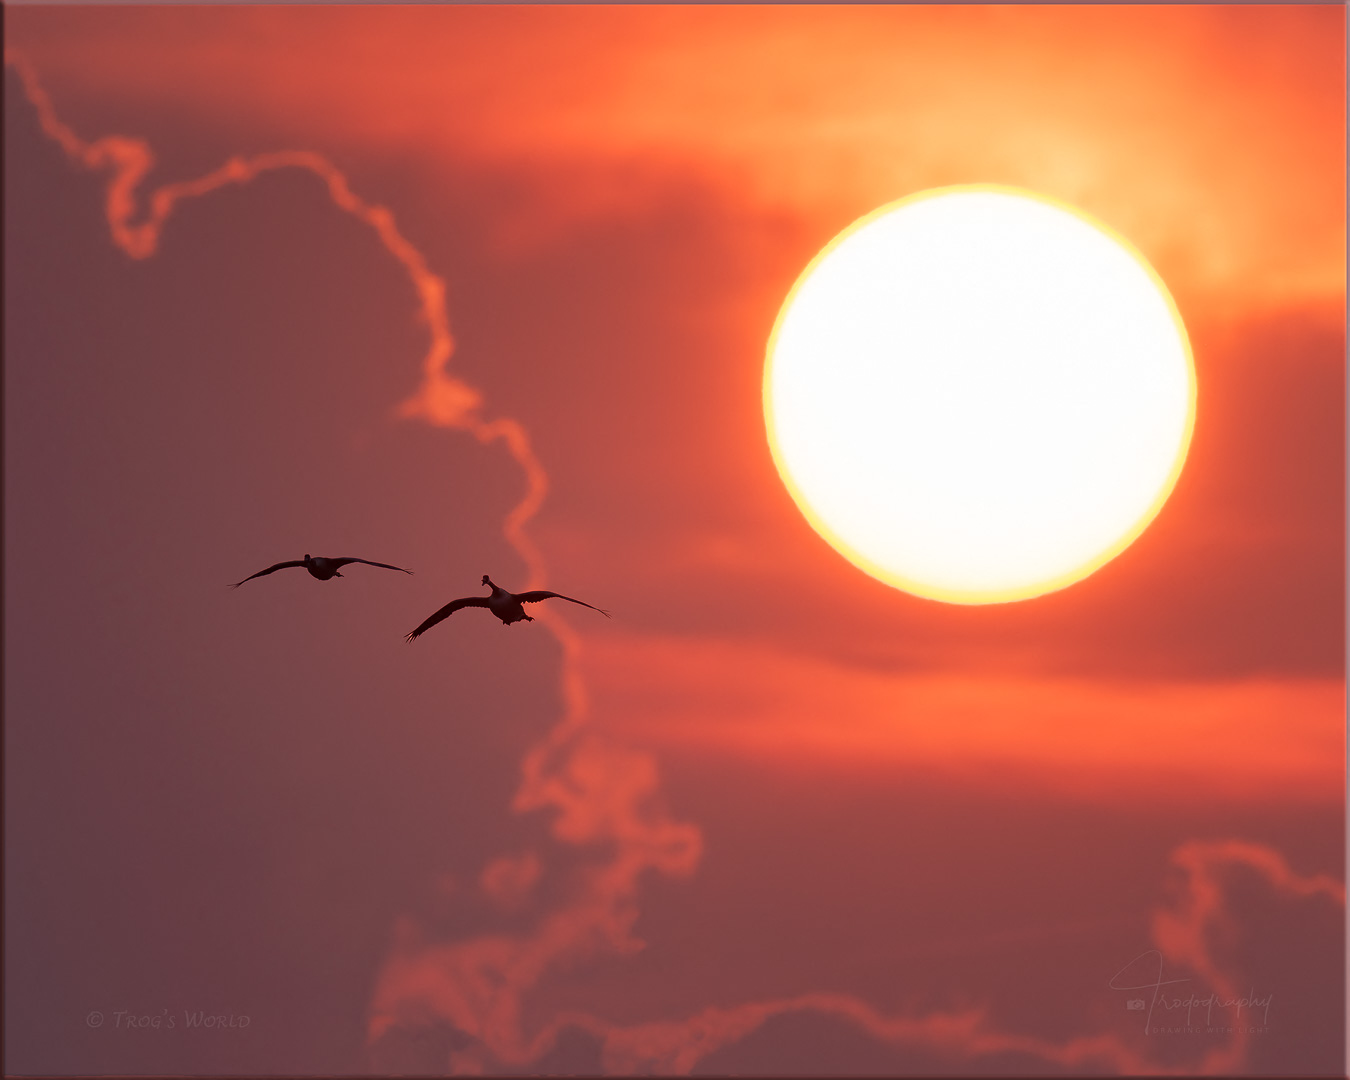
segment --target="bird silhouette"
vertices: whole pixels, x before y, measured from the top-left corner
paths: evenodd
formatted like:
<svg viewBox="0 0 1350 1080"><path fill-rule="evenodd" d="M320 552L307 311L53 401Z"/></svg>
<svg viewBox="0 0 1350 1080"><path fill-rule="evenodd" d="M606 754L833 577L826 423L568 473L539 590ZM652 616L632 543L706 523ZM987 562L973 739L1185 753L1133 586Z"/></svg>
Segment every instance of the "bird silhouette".
<svg viewBox="0 0 1350 1080"><path fill-rule="evenodd" d="M560 598L595 610L610 618L610 612L555 592L540 590L514 594L500 588L485 574L482 578L482 584L492 587L492 595L485 597L467 597L454 600L431 615L420 625L406 636L406 641L411 642L435 625L462 608L471 607L487 608L506 625L519 621L534 621L523 609L523 604L537 602L551 598Z"/></svg>
<svg viewBox="0 0 1350 1080"><path fill-rule="evenodd" d="M343 576L339 571L340 567L353 563L358 563L400 571L409 574L414 573L407 569L353 557L334 558L312 557L307 553L302 560L295 560L278 563L229 586L235 589L247 581L285 568L304 567L314 578L324 581Z"/></svg>

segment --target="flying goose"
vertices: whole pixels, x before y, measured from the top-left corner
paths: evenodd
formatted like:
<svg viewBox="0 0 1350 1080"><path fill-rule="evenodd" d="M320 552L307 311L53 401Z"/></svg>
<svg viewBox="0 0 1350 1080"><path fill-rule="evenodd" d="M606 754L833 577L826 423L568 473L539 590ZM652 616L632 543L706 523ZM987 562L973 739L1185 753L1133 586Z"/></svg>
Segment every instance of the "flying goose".
<svg viewBox="0 0 1350 1080"><path fill-rule="evenodd" d="M258 572L228 587L237 588L248 580L269 574L282 569L294 567L303 567L315 578L324 581L343 576L338 569L350 563L360 563L393 570L399 570L408 574L414 573L407 569L353 557L336 558L312 557L307 553L302 560L281 562Z"/></svg>
<svg viewBox="0 0 1350 1080"><path fill-rule="evenodd" d="M611 617L608 611L555 592L539 590L513 594L499 587L485 574L482 578L482 584L493 588L489 597L467 597L454 600L430 616L420 625L406 636L406 641L411 642L435 625L463 607L486 607L506 625L519 621L534 621L523 609L523 604L537 602L551 598L560 598L596 610L607 617Z"/></svg>

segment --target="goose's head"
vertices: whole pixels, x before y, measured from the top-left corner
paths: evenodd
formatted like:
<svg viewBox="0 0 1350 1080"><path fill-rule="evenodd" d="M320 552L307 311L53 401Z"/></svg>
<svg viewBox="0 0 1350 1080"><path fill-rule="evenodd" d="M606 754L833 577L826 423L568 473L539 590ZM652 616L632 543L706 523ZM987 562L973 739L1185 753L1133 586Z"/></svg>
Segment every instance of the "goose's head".
<svg viewBox="0 0 1350 1080"><path fill-rule="evenodd" d="M307 563L311 561L311 556L309 553L305 553L303 561Z"/></svg>
<svg viewBox="0 0 1350 1080"><path fill-rule="evenodd" d="M491 586L492 584L488 575L484 574L482 578L481 583L486 586Z"/></svg>

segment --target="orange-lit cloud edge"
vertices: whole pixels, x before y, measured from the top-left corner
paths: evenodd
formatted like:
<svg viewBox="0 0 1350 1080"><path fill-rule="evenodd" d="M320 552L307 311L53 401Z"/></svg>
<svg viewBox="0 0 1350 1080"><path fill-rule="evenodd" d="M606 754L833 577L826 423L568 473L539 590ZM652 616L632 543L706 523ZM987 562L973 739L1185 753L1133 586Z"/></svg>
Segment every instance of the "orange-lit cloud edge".
<svg viewBox="0 0 1350 1080"><path fill-rule="evenodd" d="M440 1016L476 1040L471 1050L455 1052L449 1064L457 1071L478 1072L492 1064L525 1065L547 1051L565 1026L576 1026L600 1038L607 1070L687 1072L708 1054L784 1012L811 1010L845 1017L884 1042L927 1046L969 1059L1014 1051L1070 1068L1088 1063L1129 1073L1233 1071L1246 1059L1248 1037L1240 1031L1184 1069L1162 1070L1138 1046L1110 1033L1050 1041L998 1031L980 1011L888 1017L851 995L819 993L705 1011L682 1020L616 1025L585 1013L561 1013L528 1038L521 1027L521 1000L560 959L607 949L623 952L642 947L632 937L639 874L649 867L674 875L692 872L701 852L699 831L652 808L658 782L653 758L618 746L587 727L589 709L578 638L556 614L540 618L562 644L564 715L544 739L526 753L514 810L553 809L552 836L567 845L612 841L614 858L587 871L584 889L524 935L485 935L449 945L424 944L408 919L374 989L369 1031L372 1043L397 1025ZM343 173L319 153L290 151L237 159L194 181L164 185L145 196L149 214L136 225L138 189L154 159L145 141L117 135L86 142L61 121L30 65L8 48L5 63L16 71L46 133L79 167L108 174L105 209L113 241L132 258L150 258L176 204L276 169L304 169L322 178L335 205L368 224L409 275L431 338L419 391L399 408L399 416L468 432L485 443L500 439L527 476L527 493L504 522L504 535L529 566L532 583L543 578L543 563L523 530L543 499L547 481L523 427L515 420L482 421L480 394L445 371L453 349L442 283L398 229L389 209L368 203L352 192ZM1178 905L1156 910L1152 932L1161 954L1190 966L1223 992L1231 981L1208 951L1206 929L1224 914L1222 868L1237 863L1254 869L1278 892L1313 902L1328 897L1344 905L1344 888L1323 875L1299 876L1274 849L1235 840L1217 844L1186 843L1172 855L1188 878ZM494 861L484 870L483 887L508 902L538 877L537 856Z"/></svg>

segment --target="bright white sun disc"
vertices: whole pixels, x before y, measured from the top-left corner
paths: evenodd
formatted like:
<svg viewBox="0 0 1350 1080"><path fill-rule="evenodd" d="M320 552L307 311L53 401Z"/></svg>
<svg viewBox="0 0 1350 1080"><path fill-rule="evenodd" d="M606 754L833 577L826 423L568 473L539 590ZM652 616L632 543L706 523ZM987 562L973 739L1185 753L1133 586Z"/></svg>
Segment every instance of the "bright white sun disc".
<svg viewBox="0 0 1350 1080"><path fill-rule="evenodd" d="M769 343L763 386L768 438L781 476L806 518L841 554L875 577L915 594L957 603L989 603L1034 597L1080 580L1124 549L1153 519L1181 473L1194 421L1195 379L1189 343L1172 299L1156 273L1128 242L1080 212L1033 193L985 186L927 191L877 210L840 233L808 266L785 301Z"/></svg>

